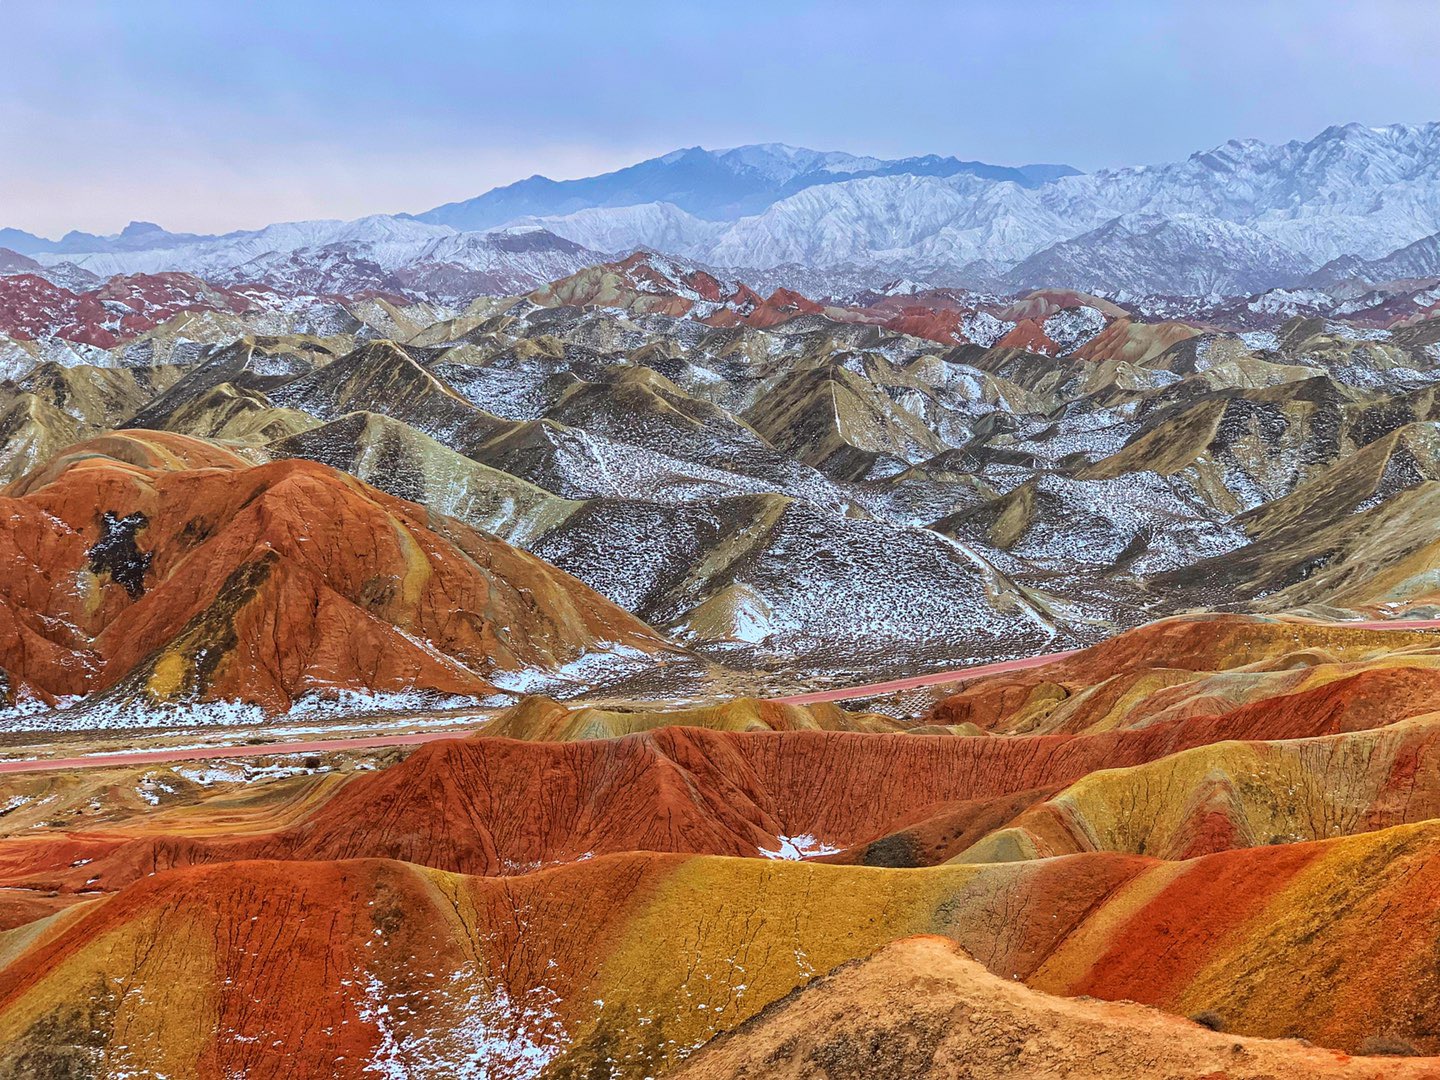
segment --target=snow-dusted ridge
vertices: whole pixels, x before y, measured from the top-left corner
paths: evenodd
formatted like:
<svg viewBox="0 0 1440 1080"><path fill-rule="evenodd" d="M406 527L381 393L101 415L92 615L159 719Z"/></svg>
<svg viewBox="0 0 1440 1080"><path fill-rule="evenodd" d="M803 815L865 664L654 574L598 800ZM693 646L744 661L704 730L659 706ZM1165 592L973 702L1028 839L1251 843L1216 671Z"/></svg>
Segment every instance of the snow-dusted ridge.
<svg viewBox="0 0 1440 1080"><path fill-rule="evenodd" d="M374 278L409 273L433 285L437 269L474 275L456 289L518 292L611 256L646 247L721 267L764 270L790 264L818 268L884 268L889 275L952 284L1065 286L1112 294L1238 295L1290 284L1340 258L1336 272L1374 262L1403 275L1438 265L1429 244L1384 262L1385 258L1440 232L1440 124L1330 127L1313 138L1277 144L1235 139L1177 162L1070 175L1048 167L1013 169L935 157L891 161L770 144L713 151L690 148L588 181L528 181L420 215L374 215L352 221L294 221L215 237L178 236L142 223L113 238L71 236L29 256L51 268L66 264L97 276L181 269L220 282L302 279L324 265L337 292L366 266L364 288L376 287Z"/></svg>

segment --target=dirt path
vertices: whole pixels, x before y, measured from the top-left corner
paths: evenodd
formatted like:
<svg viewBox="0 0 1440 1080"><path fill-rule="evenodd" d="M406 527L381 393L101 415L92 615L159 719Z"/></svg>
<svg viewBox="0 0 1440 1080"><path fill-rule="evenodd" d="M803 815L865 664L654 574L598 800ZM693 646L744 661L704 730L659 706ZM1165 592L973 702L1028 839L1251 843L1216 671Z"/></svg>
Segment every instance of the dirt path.
<svg viewBox="0 0 1440 1080"><path fill-rule="evenodd" d="M344 750L419 744L445 738L465 738L475 733L475 729L449 729L441 731L297 742L200 747L97 754L65 758L0 761L0 774L106 766L155 764L175 761L277 755L296 755ZM869 697L1035 667L1066 658L1082 650L1074 649L864 685L776 698L783 703L802 705ZM1440 619L1406 621L1392 620L1335 623L1331 625L1374 630L1440 630Z"/></svg>

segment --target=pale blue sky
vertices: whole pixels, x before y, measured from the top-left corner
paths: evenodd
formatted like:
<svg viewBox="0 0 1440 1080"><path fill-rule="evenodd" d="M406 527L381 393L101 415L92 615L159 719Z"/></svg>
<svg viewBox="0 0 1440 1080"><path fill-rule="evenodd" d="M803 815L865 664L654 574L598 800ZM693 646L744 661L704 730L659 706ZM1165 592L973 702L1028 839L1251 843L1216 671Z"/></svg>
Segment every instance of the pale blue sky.
<svg viewBox="0 0 1440 1080"><path fill-rule="evenodd" d="M890 156L933 152L1006 164L1058 160L1084 168L1172 159L1233 137L1308 138L1330 123L1440 120L1440 8L1426 0L1164 3L1159 0L831 3L492 3L228 0L0 0L4 74L0 81L0 223L51 234L75 227L112 233L132 218L153 219L174 230L225 230L287 219L424 209L538 172L558 178L593 174L681 146L773 141Z"/></svg>

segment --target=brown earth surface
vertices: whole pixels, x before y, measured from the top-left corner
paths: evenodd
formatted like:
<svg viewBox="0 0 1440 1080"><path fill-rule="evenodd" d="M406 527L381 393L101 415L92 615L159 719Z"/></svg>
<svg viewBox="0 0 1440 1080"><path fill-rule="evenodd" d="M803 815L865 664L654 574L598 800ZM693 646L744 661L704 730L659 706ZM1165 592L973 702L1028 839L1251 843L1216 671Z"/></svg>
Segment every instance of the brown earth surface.
<svg viewBox="0 0 1440 1080"><path fill-rule="evenodd" d="M898 940L864 959L846 964L765 1009L746 1023L706 1045L668 1076L681 1080L775 1080L810 1078L833 1080L944 1080L961 1076L978 1080L1066 1080L1152 1078L1156 1080L1273 1080L1278 1077L1429 1078L1440 1076L1440 1058L1355 1057L1295 1040L1270 1040L1236 1036L1135 1004L1059 998L994 975L945 937L924 936Z"/></svg>

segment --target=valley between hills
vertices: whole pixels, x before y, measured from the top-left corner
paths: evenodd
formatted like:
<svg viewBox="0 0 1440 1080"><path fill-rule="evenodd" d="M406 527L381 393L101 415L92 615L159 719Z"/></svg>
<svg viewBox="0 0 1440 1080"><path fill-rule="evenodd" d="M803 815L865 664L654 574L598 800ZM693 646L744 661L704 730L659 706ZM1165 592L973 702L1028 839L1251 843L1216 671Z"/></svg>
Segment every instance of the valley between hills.
<svg viewBox="0 0 1440 1080"><path fill-rule="evenodd" d="M1418 276L1307 307L1267 292L1188 305L1055 287L986 293L908 280L836 294L757 284L686 258L641 250L449 302L388 288L313 292L156 269L61 285L21 265L0 286L0 1075L10 1077L534 1077L1440 1077L1440 388L1440 321Z"/></svg>

